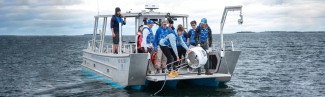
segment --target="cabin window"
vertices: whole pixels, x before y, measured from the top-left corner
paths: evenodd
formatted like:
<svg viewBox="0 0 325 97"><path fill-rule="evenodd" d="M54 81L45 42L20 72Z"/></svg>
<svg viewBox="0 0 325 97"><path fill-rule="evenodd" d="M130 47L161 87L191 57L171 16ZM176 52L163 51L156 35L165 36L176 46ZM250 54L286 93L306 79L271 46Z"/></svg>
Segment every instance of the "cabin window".
<svg viewBox="0 0 325 97"><path fill-rule="evenodd" d="M109 73L109 69L107 69L107 73Z"/></svg>
<svg viewBox="0 0 325 97"><path fill-rule="evenodd" d="M93 63L93 67L96 67L95 63L94 65Z"/></svg>

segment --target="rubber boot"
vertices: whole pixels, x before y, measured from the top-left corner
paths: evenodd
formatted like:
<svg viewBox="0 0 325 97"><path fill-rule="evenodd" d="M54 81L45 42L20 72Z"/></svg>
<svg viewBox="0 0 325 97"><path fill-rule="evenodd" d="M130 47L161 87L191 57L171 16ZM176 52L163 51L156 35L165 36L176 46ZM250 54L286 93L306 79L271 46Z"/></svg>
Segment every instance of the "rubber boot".
<svg viewBox="0 0 325 97"><path fill-rule="evenodd" d="M214 73L209 72L209 69L205 69L205 74L208 75L212 75Z"/></svg>
<svg viewBox="0 0 325 97"><path fill-rule="evenodd" d="M162 68L162 73L165 73L166 72L166 68Z"/></svg>
<svg viewBox="0 0 325 97"><path fill-rule="evenodd" d="M201 67L199 67L198 70L198 74L196 75L201 75Z"/></svg>

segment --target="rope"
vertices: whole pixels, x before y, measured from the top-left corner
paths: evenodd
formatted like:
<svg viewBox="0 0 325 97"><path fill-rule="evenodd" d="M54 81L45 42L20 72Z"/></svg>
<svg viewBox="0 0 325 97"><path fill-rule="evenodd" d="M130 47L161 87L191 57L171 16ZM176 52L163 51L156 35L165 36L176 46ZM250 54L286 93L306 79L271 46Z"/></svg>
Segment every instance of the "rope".
<svg viewBox="0 0 325 97"><path fill-rule="evenodd" d="M156 95L157 94L163 89L165 84L167 80L167 76L166 78L167 74L163 75L165 76L165 79L163 85L160 90L159 90L155 93L154 94L155 97Z"/></svg>
<svg viewBox="0 0 325 97"><path fill-rule="evenodd" d="M159 90L155 93L154 94L155 97L157 93L158 94L161 90L162 92L162 90L164 87L167 80L167 76L166 78L167 74L166 72L164 76L165 76L165 77L163 85L160 90ZM181 58L183 59L180 59L176 61L172 62L168 64L165 65L167 66L171 64L185 59L186 58ZM181 66L185 64L181 64L181 62L180 61L178 64L178 66ZM181 67L177 68L180 69L180 68ZM184 65L184 67L185 67L185 66ZM172 66L172 68L173 68L173 67Z"/></svg>

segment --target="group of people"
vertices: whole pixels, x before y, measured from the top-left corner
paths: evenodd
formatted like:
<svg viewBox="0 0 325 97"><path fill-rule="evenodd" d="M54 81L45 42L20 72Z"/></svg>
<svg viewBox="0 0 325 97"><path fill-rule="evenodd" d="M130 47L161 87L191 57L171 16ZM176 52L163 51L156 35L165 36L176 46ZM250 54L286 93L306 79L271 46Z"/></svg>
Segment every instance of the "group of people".
<svg viewBox="0 0 325 97"><path fill-rule="evenodd" d="M159 72L163 73L167 70L169 71L177 69L176 66L179 62L174 63L174 61L177 61L183 58L187 52L191 52L189 48L197 47L197 46L201 47L206 50L211 47L212 41L212 32L210 28L207 24L207 18L202 18L200 23L197 26L197 22L194 20L190 22L192 28L187 33L184 29L183 25L179 24L175 32L174 23L172 19L168 19L163 21L157 30L155 34L153 33L152 28L154 26L154 22L146 17L142 20L144 25L139 26L137 34L137 40L138 48L137 46L138 53L156 53L156 62L153 67ZM113 49L114 53L117 53L118 37L118 28L116 28L116 23L121 23L125 25L125 16L123 20L120 14L120 8L117 7L115 10L115 16L112 17L111 21L111 25L113 40L114 46L113 44ZM208 63L204 67L206 76L211 74L208 69ZM201 67L198 70L198 75L201 75Z"/></svg>

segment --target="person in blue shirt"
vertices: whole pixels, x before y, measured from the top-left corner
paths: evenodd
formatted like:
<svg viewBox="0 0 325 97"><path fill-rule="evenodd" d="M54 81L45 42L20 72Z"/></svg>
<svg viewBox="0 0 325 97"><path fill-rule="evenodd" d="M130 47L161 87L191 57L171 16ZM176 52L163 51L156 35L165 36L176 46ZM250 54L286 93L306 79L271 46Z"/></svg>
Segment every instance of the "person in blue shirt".
<svg viewBox="0 0 325 97"><path fill-rule="evenodd" d="M201 21L200 25L199 25L195 31L196 32L195 39L196 45L203 48L205 50L207 50L210 46L211 48L212 42L212 32L210 28L210 26L209 28L207 24L207 20L206 18L202 18ZM208 65L208 61L204 66L205 72L206 70L205 74L207 75L211 75L213 74L209 72ZM198 75L201 75L201 69L199 66L198 71Z"/></svg>
<svg viewBox="0 0 325 97"><path fill-rule="evenodd" d="M168 35L164 38L160 40L159 44L162 51L167 58L167 64L169 64L177 60L174 60L174 58L175 56L178 61L179 59L179 57L175 54L178 54L176 43L176 42L180 42L180 43L185 50L186 48L187 52L189 49L184 41L183 42L182 36L182 32L184 32L184 27L183 29L182 25L179 25L177 29L177 35L175 31L171 30L170 30ZM175 68L176 69L173 65L173 64L169 65L167 67L170 71L172 65L174 71ZM172 48L169 48L170 47Z"/></svg>
<svg viewBox="0 0 325 97"><path fill-rule="evenodd" d="M166 37L169 32L169 28L167 28L168 22L167 20L166 20L162 22L162 24L157 30L155 34L154 45L154 51L157 52L156 60L156 64L154 66L157 70L158 68L158 72L162 71L163 74L165 72L167 59L166 57L161 50L160 46L159 45L159 41L164 38Z"/></svg>
<svg viewBox="0 0 325 97"><path fill-rule="evenodd" d="M195 47L196 45L195 38L195 34L196 32L195 31L197 27L197 22L194 20L190 22L192 29L189 30L187 39L187 43L190 47L191 48Z"/></svg>
<svg viewBox="0 0 325 97"><path fill-rule="evenodd" d="M124 20L122 18L121 11L122 10L118 7L115 8L115 13L112 17L110 23L113 40L113 51L116 55L117 54L119 41L119 33L120 35L119 31L120 27L119 29L119 23L123 23L121 24L124 25L126 24L126 19L125 15L124 18L123 16Z"/></svg>

